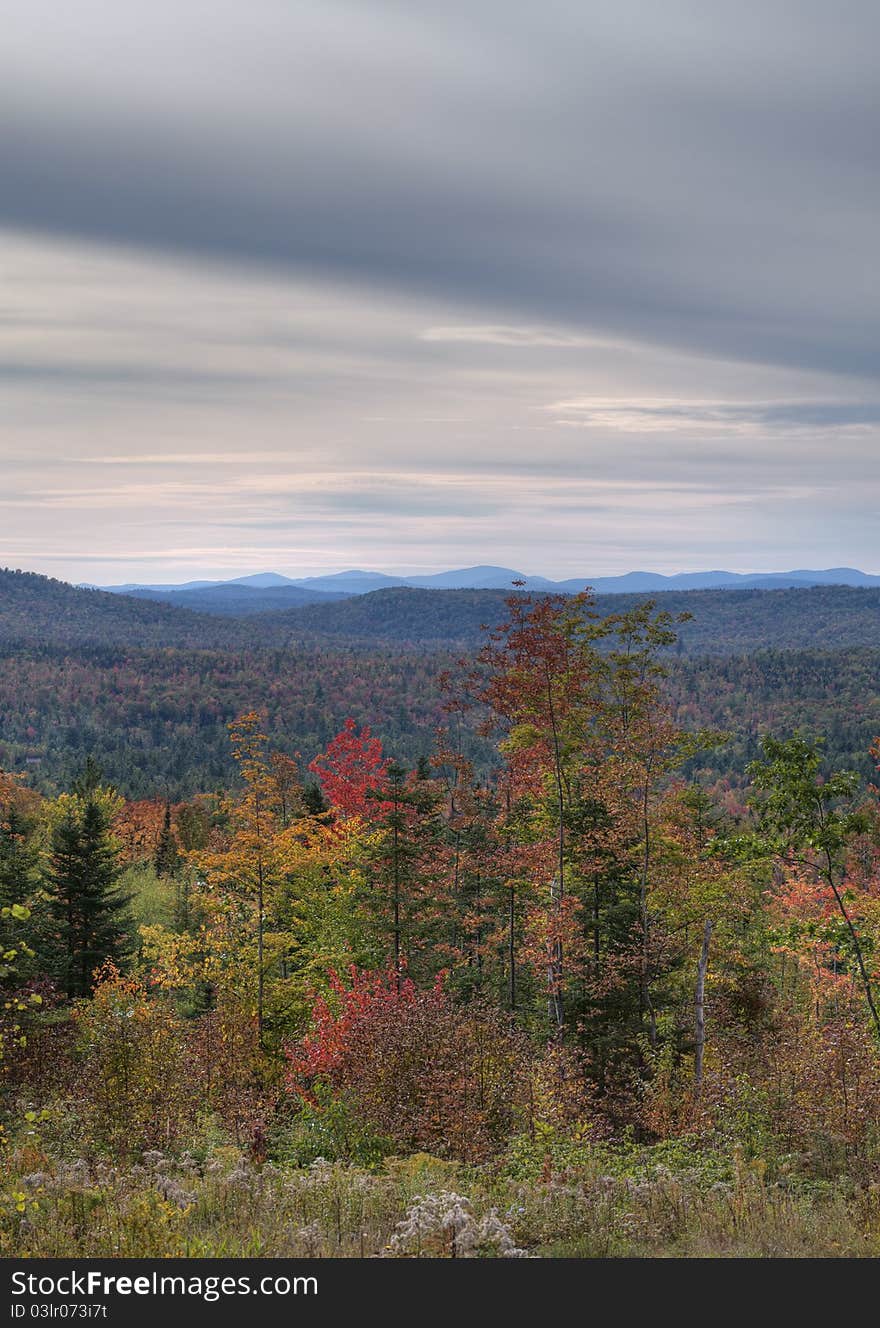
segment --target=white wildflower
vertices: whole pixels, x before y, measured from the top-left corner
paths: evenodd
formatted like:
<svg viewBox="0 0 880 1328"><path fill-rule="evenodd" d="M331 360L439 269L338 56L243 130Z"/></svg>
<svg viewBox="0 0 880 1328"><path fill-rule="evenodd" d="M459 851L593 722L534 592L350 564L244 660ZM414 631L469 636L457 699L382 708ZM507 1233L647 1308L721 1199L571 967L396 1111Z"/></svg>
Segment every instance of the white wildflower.
<svg viewBox="0 0 880 1328"><path fill-rule="evenodd" d="M450 1191L442 1191L437 1194L416 1196L404 1218L397 1226L389 1244L389 1253L393 1256L419 1255L426 1250L432 1253L438 1246L453 1257L480 1257L487 1254L505 1257L522 1257L526 1252L517 1248L510 1230L500 1218L495 1208L478 1220L468 1198Z"/></svg>

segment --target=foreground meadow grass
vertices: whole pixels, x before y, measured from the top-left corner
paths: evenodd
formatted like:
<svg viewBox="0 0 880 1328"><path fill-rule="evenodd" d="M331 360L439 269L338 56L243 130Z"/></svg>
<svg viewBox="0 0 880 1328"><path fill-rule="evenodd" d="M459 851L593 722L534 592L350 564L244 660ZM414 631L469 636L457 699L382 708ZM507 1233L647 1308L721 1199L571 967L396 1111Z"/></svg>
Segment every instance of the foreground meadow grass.
<svg viewBox="0 0 880 1328"><path fill-rule="evenodd" d="M73 1257L876 1257L880 1252L880 1189L873 1185L862 1189L766 1180L760 1167L731 1159L674 1170L650 1157L622 1163L601 1150L557 1171L547 1156L540 1172L513 1159L505 1167L472 1170L425 1155L387 1160L376 1171L317 1161L307 1167L251 1164L230 1148L219 1148L201 1158L189 1154L175 1160L153 1150L125 1169L78 1159L57 1164L42 1156L38 1169L25 1169L35 1158L20 1155L6 1175L0 1232L2 1256Z"/></svg>

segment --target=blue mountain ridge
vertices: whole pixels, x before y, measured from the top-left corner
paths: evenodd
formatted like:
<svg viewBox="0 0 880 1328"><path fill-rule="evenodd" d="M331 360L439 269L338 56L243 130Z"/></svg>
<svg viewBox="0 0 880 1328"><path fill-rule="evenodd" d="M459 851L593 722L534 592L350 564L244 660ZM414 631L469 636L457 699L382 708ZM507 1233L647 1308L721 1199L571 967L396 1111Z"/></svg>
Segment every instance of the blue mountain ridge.
<svg viewBox="0 0 880 1328"><path fill-rule="evenodd" d="M238 597L250 591L300 591L300 603L359 595L382 588L403 587L447 589L508 589L515 580L523 583L526 590L573 593L590 586L598 593L653 593L676 590L713 589L775 589L824 585L880 586L880 576L845 567L820 570L803 569L774 573L735 573L719 570L668 575L638 570L619 576L592 577L588 575L556 581L540 576L531 576L509 568L483 565L426 575L395 575L358 569L297 579L272 572L252 574L228 580L196 580L178 584L147 584L131 583L101 587L110 592L160 598L194 595L211 591L211 597L234 593Z"/></svg>

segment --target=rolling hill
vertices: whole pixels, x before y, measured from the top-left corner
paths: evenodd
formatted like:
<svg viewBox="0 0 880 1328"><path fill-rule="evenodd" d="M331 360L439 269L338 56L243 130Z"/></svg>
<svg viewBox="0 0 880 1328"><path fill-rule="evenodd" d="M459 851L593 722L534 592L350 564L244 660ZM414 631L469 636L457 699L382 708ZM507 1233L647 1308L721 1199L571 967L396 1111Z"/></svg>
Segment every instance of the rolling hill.
<svg viewBox="0 0 880 1328"><path fill-rule="evenodd" d="M689 655L730 655L768 649L880 647L880 589L831 586L806 589L681 591L664 594L657 605L673 614L690 613L693 618L680 627L678 653ZM326 605L311 605L260 621L260 630L287 631L295 637L415 647L473 647L483 636L482 628L504 620L507 591L428 591L403 588L378 591ZM601 613L623 613L647 597L636 595L597 595L596 606Z"/></svg>
<svg viewBox="0 0 880 1328"><path fill-rule="evenodd" d="M0 645L20 644L74 646L87 644L127 648L149 645L162 646L219 645L238 634L244 636L238 625L227 625L223 632L213 620L154 600L114 594L95 589L75 587L65 582L18 570L0 569Z"/></svg>
<svg viewBox="0 0 880 1328"><path fill-rule="evenodd" d="M292 586L237 590L243 604L236 615L210 609L212 588L177 593L172 602L79 588L35 574L0 570L0 643L30 642L63 646L175 647L260 650L310 642L365 649L374 647L413 650L470 649L482 639L483 628L503 621L508 590L385 588L354 596L324 594L290 606L285 597L303 592ZM668 591L657 602L672 614L689 613L693 618L680 627L678 653L687 656L747 654L758 650L880 648L880 587L818 586L807 588ZM644 594L598 595L597 606L601 613L623 612L645 599ZM274 607L250 612L251 596Z"/></svg>
<svg viewBox="0 0 880 1328"><path fill-rule="evenodd" d="M294 585L256 587L232 583L187 589L163 591L139 588L129 591L129 597L163 603L197 612L228 617L236 617L267 613L314 604L331 603L348 597L344 594L314 590Z"/></svg>

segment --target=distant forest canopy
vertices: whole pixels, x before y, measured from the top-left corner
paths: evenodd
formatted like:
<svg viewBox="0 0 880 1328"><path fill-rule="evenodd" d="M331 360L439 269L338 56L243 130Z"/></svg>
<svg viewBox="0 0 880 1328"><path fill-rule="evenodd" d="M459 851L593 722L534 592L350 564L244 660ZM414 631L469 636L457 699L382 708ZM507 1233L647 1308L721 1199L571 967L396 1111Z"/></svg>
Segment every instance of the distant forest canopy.
<svg viewBox="0 0 880 1328"><path fill-rule="evenodd" d="M27 773L32 784L48 793L68 786L90 753L124 795L182 797L228 785L231 774L226 724L250 708L262 712L273 744L308 763L350 717L372 726L390 753L409 766L432 751L436 730L447 721L439 677L480 644L487 626L505 617L504 591L390 589L335 602L242 619L204 615L134 597L81 589L30 573L0 571L0 768ZM880 728L880 589L821 587L812 589L665 592L662 609L693 616L677 626L678 644L664 652L669 677L665 685L679 721L689 728L708 726L729 731L729 741L694 760L685 772L737 786L765 728L782 734L802 728L824 735L828 763L873 773L867 750ZM627 611L644 596L601 596L595 605L598 613ZM490 745L470 731L465 748L484 771L493 759Z"/></svg>

